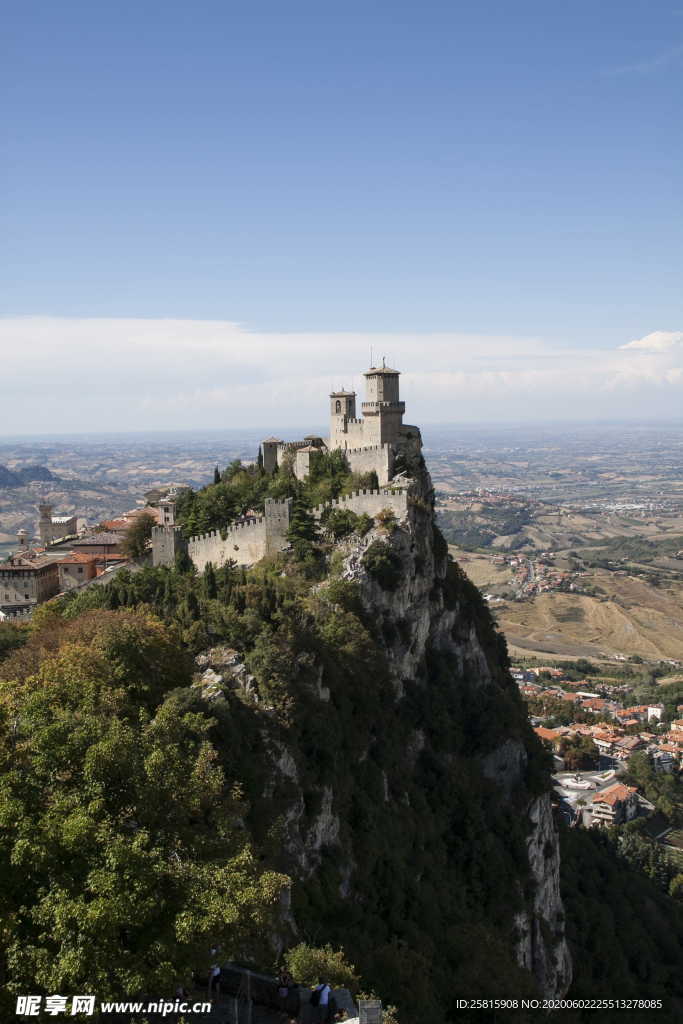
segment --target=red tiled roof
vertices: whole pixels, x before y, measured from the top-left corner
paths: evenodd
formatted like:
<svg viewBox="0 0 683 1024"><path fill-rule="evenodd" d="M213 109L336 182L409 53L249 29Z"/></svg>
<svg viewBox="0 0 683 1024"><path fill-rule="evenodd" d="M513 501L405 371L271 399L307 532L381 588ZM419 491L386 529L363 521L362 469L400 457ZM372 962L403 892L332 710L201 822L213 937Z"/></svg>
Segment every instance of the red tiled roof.
<svg viewBox="0 0 683 1024"><path fill-rule="evenodd" d="M634 788L620 783L616 783L601 792L594 794L592 801L594 803L606 803L613 807L618 802L623 801L638 791Z"/></svg>

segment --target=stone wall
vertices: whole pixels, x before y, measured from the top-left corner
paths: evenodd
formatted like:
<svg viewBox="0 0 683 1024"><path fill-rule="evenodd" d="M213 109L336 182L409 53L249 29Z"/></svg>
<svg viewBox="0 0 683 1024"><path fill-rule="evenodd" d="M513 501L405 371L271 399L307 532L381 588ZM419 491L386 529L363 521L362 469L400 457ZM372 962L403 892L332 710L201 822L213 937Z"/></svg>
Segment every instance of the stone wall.
<svg viewBox="0 0 683 1024"><path fill-rule="evenodd" d="M380 486L387 485L393 474L393 451L390 445L384 444L346 449L345 454L350 470L355 473L363 473L376 472Z"/></svg>
<svg viewBox="0 0 683 1024"><path fill-rule="evenodd" d="M251 565L266 555L266 517L259 517L248 522L230 527L222 538L220 530L190 538L188 542L188 555L198 571L202 572L210 561L216 568L232 560L240 565Z"/></svg>
<svg viewBox="0 0 683 1024"><path fill-rule="evenodd" d="M313 513L316 519L320 518L324 511L329 507L343 509L349 509L359 515L365 513L373 517L382 510L388 508L392 510L399 520L406 518L408 507L408 496L406 491L392 491L388 489L379 490L362 490L314 508Z"/></svg>
<svg viewBox="0 0 683 1024"><path fill-rule="evenodd" d="M233 524L225 532L225 537L221 536L221 531L213 531L206 534L190 538L188 545L188 555L199 572L203 571L209 561L216 567L226 564L230 559L239 565L251 565L259 561L264 557L285 549L288 545L287 534L289 527L291 499L280 501L266 499L264 516L254 518L242 523Z"/></svg>
<svg viewBox="0 0 683 1024"><path fill-rule="evenodd" d="M175 564L176 553L183 542L179 531L173 526L157 526L152 528L151 540L152 556L152 563L154 567L163 566L171 566Z"/></svg>

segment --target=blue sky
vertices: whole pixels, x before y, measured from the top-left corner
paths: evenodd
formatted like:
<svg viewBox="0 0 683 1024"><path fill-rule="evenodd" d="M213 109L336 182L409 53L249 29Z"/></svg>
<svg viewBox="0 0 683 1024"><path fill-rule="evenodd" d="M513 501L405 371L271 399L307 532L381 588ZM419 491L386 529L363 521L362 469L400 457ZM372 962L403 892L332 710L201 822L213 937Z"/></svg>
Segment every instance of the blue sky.
<svg viewBox="0 0 683 1024"><path fill-rule="evenodd" d="M656 332L680 333L682 318L683 3L627 0L540 0L380 2L211 2L27 3L4 7L1 77L5 125L3 230L8 252L0 293L7 345L16 344L13 317L55 318L54 348L69 343L68 325L83 318L218 321L275 337L302 331L329 339L339 332L507 338L513 355L516 340L541 339L549 349L611 350ZM133 427L150 426L136 412Z"/></svg>

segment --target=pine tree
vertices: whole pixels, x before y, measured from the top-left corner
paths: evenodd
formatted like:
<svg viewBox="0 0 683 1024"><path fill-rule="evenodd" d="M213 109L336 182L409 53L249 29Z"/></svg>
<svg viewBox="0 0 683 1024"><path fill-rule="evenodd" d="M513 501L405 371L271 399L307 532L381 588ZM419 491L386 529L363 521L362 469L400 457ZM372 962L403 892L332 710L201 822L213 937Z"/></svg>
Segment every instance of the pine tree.
<svg viewBox="0 0 683 1024"><path fill-rule="evenodd" d="M208 562L204 571L204 589L207 599L215 599L217 596L217 584L215 571L211 562Z"/></svg>
<svg viewBox="0 0 683 1024"><path fill-rule="evenodd" d="M290 517L290 521L287 538L291 544L297 559L303 560L312 553L312 545L318 538L318 527L315 518L305 502L301 489L297 488L293 499Z"/></svg>

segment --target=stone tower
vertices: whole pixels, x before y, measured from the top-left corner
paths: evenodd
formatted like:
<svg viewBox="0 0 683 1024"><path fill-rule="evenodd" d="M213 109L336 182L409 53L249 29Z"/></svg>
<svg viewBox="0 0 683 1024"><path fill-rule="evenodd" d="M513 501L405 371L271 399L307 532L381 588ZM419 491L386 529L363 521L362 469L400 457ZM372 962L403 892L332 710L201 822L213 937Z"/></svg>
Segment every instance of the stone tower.
<svg viewBox="0 0 683 1024"><path fill-rule="evenodd" d="M284 443L281 439L272 436L263 440L261 444L263 456L263 468L266 473L272 474L276 469L278 465L278 447Z"/></svg>
<svg viewBox="0 0 683 1024"><path fill-rule="evenodd" d="M399 400L399 371L386 367L383 362L382 367L371 367L364 375L366 379L366 399L362 404L362 412L366 427L366 434L368 443L382 444L387 443L395 445L399 442L405 403Z"/></svg>
<svg viewBox="0 0 683 1024"><path fill-rule="evenodd" d="M52 543L53 537L52 514L52 505L42 502L39 506L39 534L42 545L46 546Z"/></svg>
<svg viewBox="0 0 683 1024"><path fill-rule="evenodd" d="M349 424L356 421L356 393L352 391L341 390L330 394L330 437L331 447L345 447L348 434Z"/></svg>

